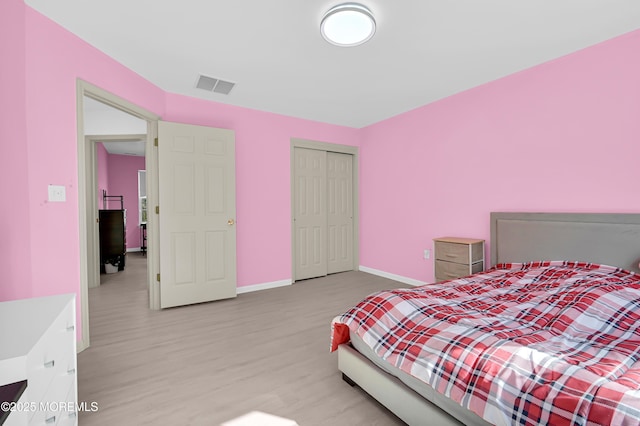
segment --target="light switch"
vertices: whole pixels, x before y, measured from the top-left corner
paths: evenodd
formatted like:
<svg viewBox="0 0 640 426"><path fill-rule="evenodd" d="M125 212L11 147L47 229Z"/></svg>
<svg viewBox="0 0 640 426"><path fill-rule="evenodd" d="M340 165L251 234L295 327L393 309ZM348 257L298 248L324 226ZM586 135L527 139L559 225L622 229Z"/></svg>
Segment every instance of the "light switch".
<svg viewBox="0 0 640 426"><path fill-rule="evenodd" d="M66 202L66 193L65 186L59 185L48 185L48 202Z"/></svg>
<svg viewBox="0 0 640 426"><path fill-rule="evenodd" d="M430 257L430 251L429 249L425 249L424 252L423 257L424 255L424 259L429 259Z"/></svg>

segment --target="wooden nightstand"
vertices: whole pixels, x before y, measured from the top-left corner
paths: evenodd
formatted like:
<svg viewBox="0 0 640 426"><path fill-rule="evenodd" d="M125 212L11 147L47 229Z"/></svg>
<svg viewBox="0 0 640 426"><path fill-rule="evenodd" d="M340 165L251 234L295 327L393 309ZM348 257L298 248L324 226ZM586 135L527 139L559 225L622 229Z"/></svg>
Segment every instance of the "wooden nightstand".
<svg viewBox="0 0 640 426"><path fill-rule="evenodd" d="M435 279L437 281L449 280L474 274L484 270L484 240L476 239L449 237L443 237L434 239Z"/></svg>

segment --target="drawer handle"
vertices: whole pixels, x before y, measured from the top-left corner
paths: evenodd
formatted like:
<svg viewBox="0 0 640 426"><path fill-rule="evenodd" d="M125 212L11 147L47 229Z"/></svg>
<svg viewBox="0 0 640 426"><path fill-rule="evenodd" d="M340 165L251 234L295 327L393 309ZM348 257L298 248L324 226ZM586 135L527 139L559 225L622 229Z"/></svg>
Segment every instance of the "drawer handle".
<svg viewBox="0 0 640 426"><path fill-rule="evenodd" d="M458 275L450 273L446 273L446 276L452 278L458 278Z"/></svg>
<svg viewBox="0 0 640 426"><path fill-rule="evenodd" d="M46 362L44 363L44 367L47 368L53 368L55 364L55 360L50 360L52 361Z"/></svg>
<svg viewBox="0 0 640 426"><path fill-rule="evenodd" d="M77 414L74 410L74 412L69 413L69 418L74 418L78 415Z"/></svg>
<svg viewBox="0 0 640 426"><path fill-rule="evenodd" d="M73 325L69 326L65 329L70 332L70 331L74 331L75 330L75 326Z"/></svg>
<svg viewBox="0 0 640 426"><path fill-rule="evenodd" d="M67 370L67 374L71 375L74 374L75 374L76 370L75 368L72 368Z"/></svg>
<svg viewBox="0 0 640 426"><path fill-rule="evenodd" d="M454 257L452 258L458 257L457 254L453 253L445 253L445 256L450 257Z"/></svg>
<svg viewBox="0 0 640 426"><path fill-rule="evenodd" d="M55 414L54 416L51 417L46 419L45 422L47 424L55 424L56 418Z"/></svg>

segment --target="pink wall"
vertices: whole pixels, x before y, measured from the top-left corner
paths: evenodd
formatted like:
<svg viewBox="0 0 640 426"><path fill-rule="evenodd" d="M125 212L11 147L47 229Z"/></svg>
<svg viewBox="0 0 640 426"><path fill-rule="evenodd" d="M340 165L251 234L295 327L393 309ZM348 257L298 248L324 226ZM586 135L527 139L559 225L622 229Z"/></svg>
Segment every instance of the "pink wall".
<svg viewBox="0 0 640 426"><path fill-rule="evenodd" d="M28 132L26 141L29 170L29 223L31 242L32 296L62 293L80 293L79 261L81 254L79 249L76 111L76 79L81 78L159 114L163 112L164 92L54 23L28 7L24 6L26 18L26 77L27 81L25 114ZM67 194L67 203L46 203L47 187L50 183L65 185Z"/></svg>
<svg viewBox="0 0 640 426"><path fill-rule="evenodd" d="M0 51L3 61L0 103L2 122L0 133L0 180L11 186L3 195L11 199L10 206L0 216L4 242L0 244L0 259L3 275L0 286L0 301L64 293L77 293L77 312L80 316L79 260L78 189L76 131L76 78L82 78L158 114L163 114L164 92L26 6L22 0L5 0L0 3ZM62 203L48 203L47 188L49 184L65 185L67 202ZM82 333L79 322L78 337Z"/></svg>
<svg viewBox="0 0 640 426"><path fill-rule="evenodd" d="M233 129L236 137L237 256L238 287L290 279L292 274L291 255L290 150L290 139L294 137L355 146L359 141L359 130L287 117L279 115L205 101L167 93L165 120Z"/></svg>
<svg viewBox="0 0 640 426"><path fill-rule="evenodd" d="M108 183L109 190L108 195L122 195L127 216L126 225L126 245L127 249L136 248L140 248L140 233L138 207L138 170L145 170L145 158L137 156L108 154L109 184ZM119 203L113 202L107 204L109 209L119 208Z"/></svg>
<svg viewBox="0 0 640 426"><path fill-rule="evenodd" d="M19 0L2 3L0 17L0 55L3 64L0 73L0 167L0 192L2 199L0 214L0 268L2 274L0 281L0 300L22 298L31 294L31 249L29 216L25 213L29 211L29 166L27 156L27 123L24 113L26 105L26 79L25 75L26 63L24 31L25 27L24 4Z"/></svg>
<svg viewBox="0 0 640 426"><path fill-rule="evenodd" d="M364 128L361 149L361 265L422 281L433 281L433 261L422 258L424 248L432 248L432 238L448 235L489 239L489 212L496 211L638 212L640 208L638 185L640 180L640 62L640 30L590 48Z"/></svg>
<svg viewBox="0 0 640 426"><path fill-rule="evenodd" d="M109 165L108 155L109 155L106 149L102 143L97 143L96 146L97 164L97 168L96 172L97 176L97 182L98 186L97 190L98 204L98 209L103 209L103 201L102 194L105 189L109 195L109 176L108 163Z"/></svg>
<svg viewBox="0 0 640 426"><path fill-rule="evenodd" d="M29 216L29 167L27 153L27 125L25 113L26 105L26 84L25 23L24 0L10 0L0 3L0 58L2 58L2 68L0 72L0 193L2 197L0 212L0 270L2 274L0 280L0 301L27 297L32 294L30 225Z"/></svg>

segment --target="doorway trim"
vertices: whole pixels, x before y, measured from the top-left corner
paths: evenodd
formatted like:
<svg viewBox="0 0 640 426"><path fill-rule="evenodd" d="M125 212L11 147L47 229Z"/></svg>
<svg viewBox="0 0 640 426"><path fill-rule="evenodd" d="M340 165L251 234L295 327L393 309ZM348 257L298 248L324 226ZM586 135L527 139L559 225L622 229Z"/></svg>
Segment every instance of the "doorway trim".
<svg viewBox="0 0 640 426"><path fill-rule="evenodd" d="M353 214L353 271L359 271L359 201L359 150L357 146L344 145L298 138L291 138L290 145L290 183L291 205L291 236L292 282L295 282L296 272L296 245L294 216L295 212L295 181L294 183L295 157L294 152L295 148L305 148L338 153L349 154L353 156L352 178Z"/></svg>
<svg viewBox="0 0 640 426"><path fill-rule="evenodd" d="M81 339L77 346L79 353L90 346L88 293L90 285L96 286L95 279L99 280L98 267L98 246L96 176L96 162L95 143L91 142L91 138L85 138L84 129L84 96L88 97L147 121L145 165L148 174L147 185L147 195L150 205L157 205L157 175L158 169L157 152L154 148L154 140L157 136L157 123L159 116L84 80L76 79L76 86L78 186L79 239L80 259L80 305ZM154 277L159 269L159 251L157 246L158 224L155 215L149 215L147 256L149 260L147 271L147 276L151 309L159 309L159 289Z"/></svg>

